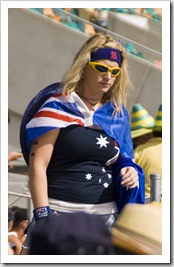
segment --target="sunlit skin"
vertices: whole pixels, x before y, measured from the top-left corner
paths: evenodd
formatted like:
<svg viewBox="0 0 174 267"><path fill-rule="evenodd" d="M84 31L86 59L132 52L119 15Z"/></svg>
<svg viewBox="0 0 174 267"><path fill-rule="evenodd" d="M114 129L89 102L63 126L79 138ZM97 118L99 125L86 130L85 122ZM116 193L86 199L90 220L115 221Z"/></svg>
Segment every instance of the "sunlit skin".
<svg viewBox="0 0 174 267"><path fill-rule="evenodd" d="M109 72L105 74L101 74L95 70L88 64L85 68L83 74L83 75L85 79L83 79L82 86L79 91L79 94L82 95L87 98L100 99L102 98L103 94L107 92L113 84L117 78L118 77L112 77L110 72ZM98 62L106 65L110 67L119 67L117 62L109 60L98 60L95 62Z"/></svg>

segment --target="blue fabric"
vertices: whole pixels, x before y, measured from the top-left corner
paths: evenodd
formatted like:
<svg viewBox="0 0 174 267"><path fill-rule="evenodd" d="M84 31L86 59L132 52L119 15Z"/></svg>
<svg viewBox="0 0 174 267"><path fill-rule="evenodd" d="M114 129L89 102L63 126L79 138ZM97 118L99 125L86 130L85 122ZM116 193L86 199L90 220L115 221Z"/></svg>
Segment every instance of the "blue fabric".
<svg viewBox="0 0 174 267"><path fill-rule="evenodd" d="M119 213L120 213L125 204L131 203L135 203L144 204L145 202L145 192L144 183L145 185L144 177L144 173L141 167L132 161L131 159L120 156L115 164L112 165L114 184L115 184L116 196L116 201L118 208ZM139 178L139 184L136 188L130 189L121 185L122 179L120 175L120 172L121 168L128 167L128 166L132 166L133 167L137 170Z"/></svg>
<svg viewBox="0 0 174 267"><path fill-rule="evenodd" d="M131 136L130 126L130 122L128 113L124 106L122 108L122 112L112 115L114 111L114 106L109 103L111 102L107 102L101 109L96 110L94 114L93 119L94 124L100 125L109 136L114 138L119 145L121 154L125 157L128 157L132 159L134 158L133 144Z"/></svg>

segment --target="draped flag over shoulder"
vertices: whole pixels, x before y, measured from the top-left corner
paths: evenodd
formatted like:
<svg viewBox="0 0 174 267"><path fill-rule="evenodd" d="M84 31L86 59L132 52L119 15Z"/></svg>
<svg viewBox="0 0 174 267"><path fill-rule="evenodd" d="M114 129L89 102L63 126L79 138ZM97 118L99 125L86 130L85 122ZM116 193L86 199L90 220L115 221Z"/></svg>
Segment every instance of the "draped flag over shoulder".
<svg viewBox="0 0 174 267"><path fill-rule="evenodd" d="M61 83L55 83L45 88L37 95L33 98L26 110L23 117L21 127L20 138L22 150L25 159L28 165L28 154L30 149L30 145L33 140L43 134L51 130L58 128L63 128L75 124L87 127L93 126L94 124L99 126L110 136L115 139L119 146L121 154L125 157L129 157L133 159L133 149L131 136L130 131L130 125L128 113L124 107L122 112L113 115L114 107L108 102L98 109L92 115L78 95L74 92L70 95L62 95ZM35 107L37 104L37 108Z"/></svg>
<svg viewBox="0 0 174 267"><path fill-rule="evenodd" d="M130 122L128 113L124 106L122 108L122 112L116 113L113 116L114 108L110 103L111 102L107 102L107 103L95 112L93 117L94 123L99 125L104 129L107 134L115 139L115 140L119 145L121 154L125 157L128 157L132 159L134 158L133 145L131 135L130 126Z"/></svg>
<svg viewBox="0 0 174 267"><path fill-rule="evenodd" d="M73 124L77 124L83 126L84 126L84 118L83 114L79 111L71 96L64 96L60 93L61 94L54 95L49 98L26 126L27 135L29 142L30 142L37 137L51 130L58 128L63 128Z"/></svg>

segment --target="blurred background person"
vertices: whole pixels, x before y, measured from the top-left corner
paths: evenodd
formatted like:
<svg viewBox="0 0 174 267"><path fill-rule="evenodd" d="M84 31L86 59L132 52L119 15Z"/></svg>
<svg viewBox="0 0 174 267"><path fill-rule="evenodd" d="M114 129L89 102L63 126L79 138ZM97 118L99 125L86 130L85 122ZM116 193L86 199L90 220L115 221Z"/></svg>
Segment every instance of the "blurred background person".
<svg viewBox="0 0 174 267"><path fill-rule="evenodd" d="M19 255L21 251L22 246L25 239L25 237L24 232L28 225L27 214L27 209L18 207L15 207L14 212L13 210L14 221L12 227L9 232L8 235L8 237L9 241L15 245L15 254Z"/></svg>
<svg viewBox="0 0 174 267"><path fill-rule="evenodd" d="M110 8L95 8L90 19L90 21L101 27L106 28L107 28L108 24L108 19L109 15L108 10L109 12Z"/></svg>
<svg viewBox="0 0 174 267"><path fill-rule="evenodd" d="M79 8L75 10L78 10L78 16L83 19L87 21L91 21L91 19L93 16L95 12L95 8ZM92 25L88 23L84 23L83 28L84 26L84 32L89 35L91 36L95 34L96 32L95 27Z"/></svg>
<svg viewBox="0 0 174 267"><path fill-rule="evenodd" d="M143 144L136 147L135 151L134 149L134 154L135 162L141 166L143 168L145 176L145 192L146 196L150 196L150 174L154 173L159 173L161 176L161 189L162 187L162 104L160 104L155 120L155 123L153 127L152 126L153 132L153 137Z"/></svg>
<svg viewBox="0 0 174 267"><path fill-rule="evenodd" d="M131 116L131 133L133 144L134 149L138 146L144 143L148 140L153 137L153 131L151 128L154 124L154 119L149 113L140 103L136 103L133 107L132 109Z"/></svg>
<svg viewBox="0 0 174 267"><path fill-rule="evenodd" d="M10 232L13 226L14 221L14 217L13 212L11 208L8 208L8 232ZM14 255L14 251L15 247L14 243L12 243L8 238L8 255Z"/></svg>

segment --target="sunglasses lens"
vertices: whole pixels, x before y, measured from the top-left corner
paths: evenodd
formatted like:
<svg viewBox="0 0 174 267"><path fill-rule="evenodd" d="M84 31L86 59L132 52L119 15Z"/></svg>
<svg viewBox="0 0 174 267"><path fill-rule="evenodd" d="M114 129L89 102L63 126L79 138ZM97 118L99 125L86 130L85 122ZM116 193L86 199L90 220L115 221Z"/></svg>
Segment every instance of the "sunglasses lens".
<svg viewBox="0 0 174 267"><path fill-rule="evenodd" d="M102 73L106 73L108 70L108 68L104 66L97 64L96 63L95 68L96 70Z"/></svg>
<svg viewBox="0 0 174 267"><path fill-rule="evenodd" d="M116 69L112 70L112 75L116 76L117 75L119 74L120 70L119 69Z"/></svg>
<svg viewBox="0 0 174 267"><path fill-rule="evenodd" d="M110 68L101 64L90 62L92 63L91 65L94 69L103 74L105 74L109 71L110 71L112 76L116 76L119 75L120 71L120 69L116 68L111 70Z"/></svg>

